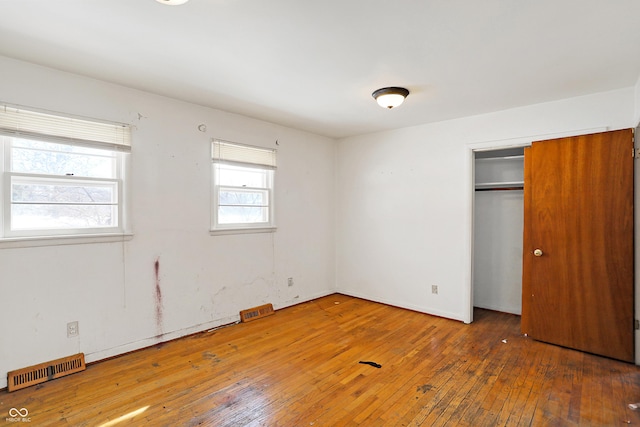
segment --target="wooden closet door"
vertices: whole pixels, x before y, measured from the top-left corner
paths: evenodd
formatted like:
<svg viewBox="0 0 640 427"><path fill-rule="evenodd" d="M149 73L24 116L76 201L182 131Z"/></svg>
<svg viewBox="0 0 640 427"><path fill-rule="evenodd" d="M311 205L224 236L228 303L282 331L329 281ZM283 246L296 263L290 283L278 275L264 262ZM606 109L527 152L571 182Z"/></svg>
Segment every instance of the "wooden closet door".
<svg viewBox="0 0 640 427"><path fill-rule="evenodd" d="M522 330L535 339L629 362L634 361L633 202L633 135L631 129L536 142L525 152L525 220L523 274L523 307Z"/></svg>

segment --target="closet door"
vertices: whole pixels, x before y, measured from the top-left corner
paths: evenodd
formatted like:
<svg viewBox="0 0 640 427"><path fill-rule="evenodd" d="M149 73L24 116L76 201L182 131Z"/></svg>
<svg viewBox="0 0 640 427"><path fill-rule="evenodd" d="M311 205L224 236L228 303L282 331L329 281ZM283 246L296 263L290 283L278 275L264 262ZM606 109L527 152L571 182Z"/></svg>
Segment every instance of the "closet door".
<svg viewBox="0 0 640 427"><path fill-rule="evenodd" d="M631 130L618 131L536 142L525 153L525 221L523 272L523 332L538 340L630 362L634 360L633 205L633 135Z"/></svg>

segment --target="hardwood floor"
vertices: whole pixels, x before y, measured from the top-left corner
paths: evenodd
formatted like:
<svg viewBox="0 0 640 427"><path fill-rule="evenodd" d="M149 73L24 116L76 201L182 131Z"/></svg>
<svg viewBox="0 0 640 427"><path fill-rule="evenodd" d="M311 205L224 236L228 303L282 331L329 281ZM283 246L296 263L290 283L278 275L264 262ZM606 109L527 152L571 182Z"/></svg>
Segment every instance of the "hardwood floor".
<svg viewBox="0 0 640 427"><path fill-rule="evenodd" d="M116 425L188 426L438 426L563 426L578 425L601 426L640 425L640 411L629 410L628 403L640 402L640 368L628 364L533 341L520 335L520 317L476 309L474 323L469 325L337 294L278 311L274 316L183 338L89 366L86 371L12 393L0 392L0 419L8 416L10 408L28 408L31 425L109 426ZM381 368L358 363L362 361L375 361Z"/></svg>

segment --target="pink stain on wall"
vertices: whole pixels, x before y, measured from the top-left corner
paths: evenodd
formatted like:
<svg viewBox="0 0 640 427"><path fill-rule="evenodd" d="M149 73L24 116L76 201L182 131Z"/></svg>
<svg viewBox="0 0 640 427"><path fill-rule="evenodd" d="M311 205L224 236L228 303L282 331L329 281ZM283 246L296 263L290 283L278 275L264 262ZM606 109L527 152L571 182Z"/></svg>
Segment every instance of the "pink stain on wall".
<svg viewBox="0 0 640 427"><path fill-rule="evenodd" d="M159 277L160 270L160 266L159 257L157 257L154 264L155 288L155 316L156 324L158 335L162 334L163 313L162 310L162 294L160 284L160 275Z"/></svg>

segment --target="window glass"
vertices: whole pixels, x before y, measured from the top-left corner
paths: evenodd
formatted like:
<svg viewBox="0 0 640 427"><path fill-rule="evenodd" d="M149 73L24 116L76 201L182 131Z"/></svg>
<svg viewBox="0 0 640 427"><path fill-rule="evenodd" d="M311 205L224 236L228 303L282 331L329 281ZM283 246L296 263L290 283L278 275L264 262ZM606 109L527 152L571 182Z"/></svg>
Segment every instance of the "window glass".
<svg viewBox="0 0 640 427"><path fill-rule="evenodd" d="M127 179L128 161L131 146L130 126L120 123L111 123L6 105L0 105L0 209L0 239L13 239L69 235L74 236L125 233L128 211L124 203L128 185Z"/></svg>
<svg viewBox="0 0 640 427"><path fill-rule="evenodd" d="M267 223L269 219L268 211L269 203L267 191L253 190L245 190L221 188L219 196L218 221L222 224L230 224L237 223L241 224L258 223Z"/></svg>
<svg viewBox="0 0 640 427"><path fill-rule="evenodd" d="M50 143L39 141L13 138L11 153L11 171L43 174L109 178L114 178L116 174L115 170L117 153L111 151L56 143Z"/></svg>
<svg viewBox="0 0 640 427"><path fill-rule="evenodd" d="M268 174L266 170L257 168L233 166L229 165L221 164L219 166L219 185L225 186L250 187L258 188L267 186L267 178Z"/></svg>
<svg viewBox="0 0 640 427"><path fill-rule="evenodd" d="M273 188L275 169L275 150L232 144L228 142L213 141L213 157L212 230L248 230L260 228L273 228ZM254 162L260 159L267 159L269 164L265 165L253 163L242 164L245 154L247 162Z"/></svg>

